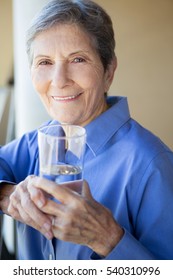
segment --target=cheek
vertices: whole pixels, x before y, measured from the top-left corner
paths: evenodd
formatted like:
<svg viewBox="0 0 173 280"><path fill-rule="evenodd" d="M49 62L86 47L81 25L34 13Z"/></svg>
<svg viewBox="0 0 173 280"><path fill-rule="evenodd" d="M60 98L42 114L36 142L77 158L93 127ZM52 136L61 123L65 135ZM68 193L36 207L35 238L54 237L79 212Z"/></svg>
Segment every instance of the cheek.
<svg viewBox="0 0 173 280"><path fill-rule="evenodd" d="M40 95L46 92L47 86L48 88L48 83L46 79L45 80L45 75L42 73L37 73L37 71L33 71L35 72L32 72L31 77L33 85L35 89Z"/></svg>
<svg viewBox="0 0 173 280"><path fill-rule="evenodd" d="M94 111L103 100L104 98L104 90L103 86L102 81L99 80L95 78L95 79L89 81L85 84L86 88L85 89L85 93L83 96L83 108L85 108L85 114L89 114Z"/></svg>
<svg viewBox="0 0 173 280"><path fill-rule="evenodd" d="M102 87L103 79L103 73L100 68L92 67L91 65L91 67L80 69L80 71L75 71L73 75L73 80L85 90L88 90L92 95L92 91L97 91L97 88L101 88Z"/></svg>

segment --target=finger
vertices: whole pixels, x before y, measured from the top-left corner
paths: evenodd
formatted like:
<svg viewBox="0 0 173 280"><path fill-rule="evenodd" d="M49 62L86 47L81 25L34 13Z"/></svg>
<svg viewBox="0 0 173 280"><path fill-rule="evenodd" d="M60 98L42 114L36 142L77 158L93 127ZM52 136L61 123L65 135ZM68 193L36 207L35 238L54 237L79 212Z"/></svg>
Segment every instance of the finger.
<svg viewBox="0 0 173 280"><path fill-rule="evenodd" d="M31 200L35 202L35 203L40 209L44 204L45 206L47 199L46 200L46 195L47 194L43 193L43 191L37 188L36 188L33 186L31 180L28 184L28 191L30 195Z"/></svg>
<svg viewBox="0 0 173 280"><path fill-rule="evenodd" d="M41 211L45 213L46 214L48 214L51 218L51 225L52 223L52 216L55 217L53 216L58 216L62 215L65 211L65 207L64 205L57 202L53 200L48 200L46 204L44 206L40 207Z"/></svg>
<svg viewBox="0 0 173 280"><path fill-rule="evenodd" d="M53 236L51 228L51 218L41 212L34 204L30 199L29 194L30 193L27 193L25 188L21 188L20 191L18 187L18 192L13 193L10 198L9 212L12 213L12 217L23 223L28 224L28 225L33 227L38 230L43 234L47 237L45 238L51 239Z"/></svg>
<svg viewBox="0 0 173 280"><path fill-rule="evenodd" d="M47 239L52 239L53 237L53 233L51 227L51 223L53 222L44 221L45 219L45 217L43 217L43 221L38 223L38 220L32 218L28 213L23 211L23 208L19 206L19 211L20 215L25 223L41 232ZM37 211L37 216L40 221L42 220L42 216L41 215L39 216Z"/></svg>
<svg viewBox="0 0 173 280"><path fill-rule="evenodd" d="M35 179L34 177L33 183L32 181L33 186L42 190L49 194L55 198L59 201L64 204L68 204L71 200L73 196L74 197L78 194L70 189L68 184L69 183L65 184L66 183L59 185L51 181L44 178L36 177Z"/></svg>
<svg viewBox="0 0 173 280"><path fill-rule="evenodd" d="M10 199L10 203L8 207L8 211L11 216L12 217L17 220L21 222L25 222L26 224L28 220L28 215L26 214L24 209L21 210L20 202L18 198L17 200L17 196L13 195L12 195Z"/></svg>
<svg viewBox="0 0 173 280"><path fill-rule="evenodd" d="M8 213L12 218L21 222L22 222L21 216L20 215L18 211L15 207L12 207L14 206L10 203L8 207Z"/></svg>
<svg viewBox="0 0 173 280"><path fill-rule="evenodd" d="M88 184L86 180L83 181L82 190L82 195L83 197L92 198L91 192Z"/></svg>
<svg viewBox="0 0 173 280"><path fill-rule="evenodd" d="M25 194L25 196L19 204L18 206L18 210L25 222L30 225L36 228L37 229L49 238L49 239L53 237L52 235L51 228L52 220L49 216L42 213L30 199L29 194L27 197Z"/></svg>

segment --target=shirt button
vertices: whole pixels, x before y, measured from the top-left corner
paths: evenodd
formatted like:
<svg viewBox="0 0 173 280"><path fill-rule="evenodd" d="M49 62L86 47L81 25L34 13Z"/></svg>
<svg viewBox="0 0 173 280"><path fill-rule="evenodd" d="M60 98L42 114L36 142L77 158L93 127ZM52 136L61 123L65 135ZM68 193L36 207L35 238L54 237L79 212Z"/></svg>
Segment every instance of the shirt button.
<svg viewBox="0 0 173 280"><path fill-rule="evenodd" d="M49 260L53 260L53 256L51 252L49 255L49 259L48 257Z"/></svg>

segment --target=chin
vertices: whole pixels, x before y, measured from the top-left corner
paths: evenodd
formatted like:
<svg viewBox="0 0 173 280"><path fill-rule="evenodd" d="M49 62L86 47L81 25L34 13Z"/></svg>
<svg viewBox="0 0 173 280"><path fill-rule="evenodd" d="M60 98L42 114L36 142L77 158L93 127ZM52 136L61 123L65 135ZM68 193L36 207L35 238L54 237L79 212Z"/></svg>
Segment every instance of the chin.
<svg viewBox="0 0 173 280"><path fill-rule="evenodd" d="M81 115L77 114L79 115L68 114L67 112L61 112L61 114L57 114L56 112L52 110L51 112L49 109L49 115L50 115L52 119L56 120L60 123L68 124L79 125L80 125L82 121L81 119ZM58 108L57 111L58 113Z"/></svg>
<svg viewBox="0 0 173 280"><path fill-rule="evenodd" d="M71 118L60 118L56 116L52 116L55 121L56 119L59 123L64 124L80 125L79 124L79 123Z"/></svg>

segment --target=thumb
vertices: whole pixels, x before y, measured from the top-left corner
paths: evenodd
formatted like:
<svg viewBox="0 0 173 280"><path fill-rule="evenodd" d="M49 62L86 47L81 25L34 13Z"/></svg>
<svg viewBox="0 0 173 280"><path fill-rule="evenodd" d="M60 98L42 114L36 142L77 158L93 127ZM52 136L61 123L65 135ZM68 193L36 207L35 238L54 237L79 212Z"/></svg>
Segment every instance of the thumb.
<svg viewBox="0 0 173 280"><path fill-rule="evenodd" d="M83 182L82 189L82 194L81 192L82 196L89 198L92 198L91 192L88 184L87 181L84 180Z"/></svg>

